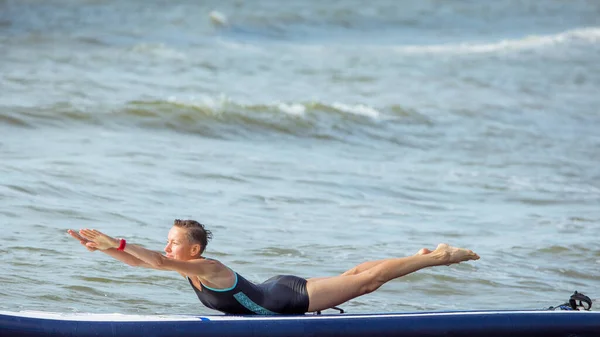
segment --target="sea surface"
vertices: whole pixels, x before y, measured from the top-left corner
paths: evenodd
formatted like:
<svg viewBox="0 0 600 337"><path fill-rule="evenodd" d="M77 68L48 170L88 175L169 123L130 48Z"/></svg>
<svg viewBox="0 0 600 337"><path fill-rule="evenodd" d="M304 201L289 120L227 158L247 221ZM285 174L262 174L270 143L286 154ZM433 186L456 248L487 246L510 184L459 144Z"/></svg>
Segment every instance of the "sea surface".
<svg viewBox="0 0 600 337"><path fill-rule="evenodd" d="M215 233L205 255L219 259L247 278L259 282L279 273L307 277L336 275L366 260L410 255L443 242L472 249L482 257L479 261L427 269L387 283L376 292L341 305L349 313L492 309L541 309L564 303L575 290L600 299L600 1L575 0L437 1L318 1L0 0L0 310L150 314L216 314L201 305L187 282L175 273L128 267L99 252L90 253L64 233L67 229L93 228L161 252L174 218L197 219Z"/></svg>

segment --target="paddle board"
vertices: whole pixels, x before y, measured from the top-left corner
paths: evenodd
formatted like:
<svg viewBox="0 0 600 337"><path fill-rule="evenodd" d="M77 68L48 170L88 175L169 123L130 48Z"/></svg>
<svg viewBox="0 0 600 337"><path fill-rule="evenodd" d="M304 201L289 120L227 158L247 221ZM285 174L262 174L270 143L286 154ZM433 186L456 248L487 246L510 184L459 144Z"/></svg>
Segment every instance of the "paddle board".
<svg viewBox="0 0 600 337"><path fill-rule="evenodd" d="M163 337L196 336L323 336L404 336L408 337L443 336L494 336L595 337L600 336L600 312L574 311L540 311L473 311L394 313L376 314L334 314L291 316L238 316L220 315L208 316L186 315L142 315L79 313L58 313L29 311L15 312L0 311L0 336L75 336L79 337L92 336Z"/></svg>

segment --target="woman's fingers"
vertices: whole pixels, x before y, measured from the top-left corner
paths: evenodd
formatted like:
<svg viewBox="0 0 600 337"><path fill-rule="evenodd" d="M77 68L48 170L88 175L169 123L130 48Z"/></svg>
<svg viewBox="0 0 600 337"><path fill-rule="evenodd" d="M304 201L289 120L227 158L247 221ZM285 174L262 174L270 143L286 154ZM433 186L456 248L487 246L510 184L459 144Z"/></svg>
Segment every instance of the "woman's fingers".
<svg viewBox="0 0 600 337"><path fill-rule="evenodd" d="M83 237L89 240L94 240L94 238L98 235L91 230L87 229L83 229L79 231L79 232Z"/></svg>
<svg viewBox="0 0 600 337"><path fill-rule="evenodd" d="M81 243L86 245L86 248L95 250L98 249L103 250L111 248L114 244L113 239L97 230L93 229L89 229L85 228L86 229L80 229L78 237L79 237L84 241L80 241ZM75 235L71 234L73 237L77 237ZM93 245L88 244L93 242Z"/></svg>
<svg viewBox="0 0 600 337"><path fill-rule="evenodd" d="M67 232L69 235L76 239L81 241L84 240L88 241L76 232L70 229Z"/></svg>
<svg viewBox="0 0 600 337"><path fill-rule="evenodd" d="M92 242L86 242L88 243L83 243L85 247L86 247L88 251L92 252L98 249L96 244Z"/></svg>
<svg viewBox="0 0 600 337"><path fill-rule="evenodd" d="M91 234L94 238L96 238L100 240L105 239L107 236L101 232L95 229L91 229L93 230L90 230Z"/></svg>
<svg viewBox="0 0 600 337"><path fill-rule="evenodd" d="M67 233L72 237L80 241L81 244L85 246L88 241L89 243L89 240L83 237L76 232L72 230L68 230Z"/></svg>
<svg viewBox="0 0 600 337"><path fill-rule="evenodd" d="M97 244L84 237L80 234L82 232L78 233L75 231L70 229L68 230L67 231L67 235L68 234L75 239L77 239L88 251L92 252L98 249Z"/></svg>
<svg viewBox="0 0 600 337"><path fill-rule="evenodd" d="M79 234L85 238L92 240L92 239L97 237L104 236L104 234L97 230L93 229L89 229L85 228L87 229L81 229L79 232Z"/></svg>

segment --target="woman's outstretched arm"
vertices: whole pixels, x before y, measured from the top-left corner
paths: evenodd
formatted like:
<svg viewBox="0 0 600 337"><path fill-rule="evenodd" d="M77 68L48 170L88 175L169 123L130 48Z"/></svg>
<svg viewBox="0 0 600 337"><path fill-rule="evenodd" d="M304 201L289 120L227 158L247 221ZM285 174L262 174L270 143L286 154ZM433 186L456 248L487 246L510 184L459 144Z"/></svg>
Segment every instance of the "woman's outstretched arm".
<svg viewBox="0 0 600 337"><path fill-rule="evenodd" d="M100 250L104 253L126 264L131 266L138 267L150 268L154 269L151 265L141 260L126 252L118 250L114 248L109 248L111 249ZM75 231L69 229L67 232L70 236L79 241L84 247L90 251L95 251L99 249L94 246L91 241L85 238L80 235Z"/></svg>
<svg viewBox="0 0 600 337"><path fill-rule="evenodd" d="M163 255L155 251L149 250L138 245L127 243L122 251L129 254L147 264L152 268L162 270L172 270L188 276L198 276L206 278L225 271L230 274L229 269L219 262L214 260L202 259L197 259L185 261L170 259ZM86 245L101 250L116 249L120 244L120 240L109 236L93 229L82 229L79 233L80 235L91 242Z"/></svg>

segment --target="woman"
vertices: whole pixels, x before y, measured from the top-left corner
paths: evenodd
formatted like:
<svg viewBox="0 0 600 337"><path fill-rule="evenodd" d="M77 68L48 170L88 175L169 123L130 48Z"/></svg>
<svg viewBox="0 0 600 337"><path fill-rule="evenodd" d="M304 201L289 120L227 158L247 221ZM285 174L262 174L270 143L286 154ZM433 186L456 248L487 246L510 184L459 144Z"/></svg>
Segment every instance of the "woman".
<svg viewBox="0 0 600 337"><path fill-rule="evenodd" d="M100 250L108 255L129 265L164 270L176 271L186 278L203 304L210 308L229 314L302 314L324 310L338 305L357 297L374 291L387 282L427 267L449 265L479 258L473 251L441 244L433 251L423 248L413 256L365 262L337 276L306 279L289 275L276 276L260 284L250 282L219 261L202 256L208 242L212 237L211 232L198 222L193 220L175 220L168 234L168 239L164 255L127 242L123 239L112 238L96 230L83 229L78 232L69 229L69 234L76 239L90 251Z"/></svg>

